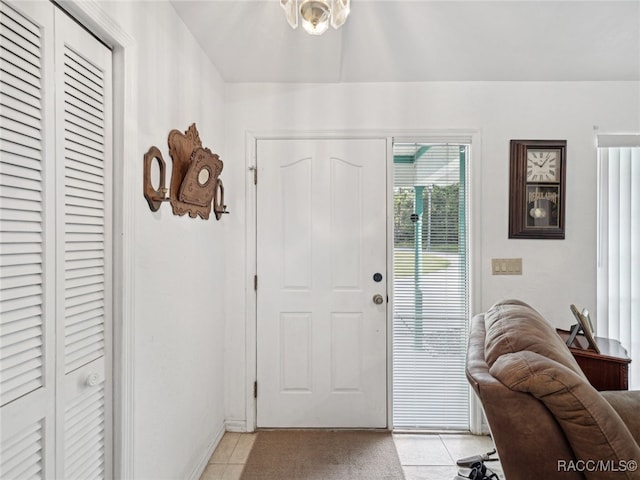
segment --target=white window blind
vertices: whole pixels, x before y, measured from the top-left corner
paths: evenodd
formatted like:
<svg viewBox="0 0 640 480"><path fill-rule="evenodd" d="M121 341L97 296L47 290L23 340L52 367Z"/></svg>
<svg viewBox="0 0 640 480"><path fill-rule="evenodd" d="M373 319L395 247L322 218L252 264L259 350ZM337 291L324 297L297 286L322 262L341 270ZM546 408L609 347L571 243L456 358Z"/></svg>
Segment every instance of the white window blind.
<svg viewBox="0 0 640 480"><path fill-rule="evenodd" d="M630 367L629 380L630 389L640 389L640 203L640 135L599 135L598 140L599 183L598 226L597 324L598 335L619 340L627 350L632 360Z"/></svg>
<svg viewBox="0 0 640 480"><path fill-rule="evenodd" d="M468 386L465 374L465 354L467 341L468 297L466 208L467 202L465 174L470 140L466 143L395 143L394 148L394 247L393 390L393 422L396 429L444 429L469 430L469 405Z"/></svg>

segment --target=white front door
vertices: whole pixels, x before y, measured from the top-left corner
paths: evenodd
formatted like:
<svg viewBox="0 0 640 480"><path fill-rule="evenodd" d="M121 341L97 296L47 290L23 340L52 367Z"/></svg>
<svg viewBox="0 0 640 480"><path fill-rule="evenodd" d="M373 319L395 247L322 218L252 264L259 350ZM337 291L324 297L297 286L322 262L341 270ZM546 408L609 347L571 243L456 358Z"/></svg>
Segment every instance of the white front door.
<svg viewBox="0 0 640 480"><path fill-rule="evenodd" d="M386 139L321 139L317 140L259 140L257 147L259 178L257 189L257 427L354 427L379 428L387 426L387 332Z"/></svg>

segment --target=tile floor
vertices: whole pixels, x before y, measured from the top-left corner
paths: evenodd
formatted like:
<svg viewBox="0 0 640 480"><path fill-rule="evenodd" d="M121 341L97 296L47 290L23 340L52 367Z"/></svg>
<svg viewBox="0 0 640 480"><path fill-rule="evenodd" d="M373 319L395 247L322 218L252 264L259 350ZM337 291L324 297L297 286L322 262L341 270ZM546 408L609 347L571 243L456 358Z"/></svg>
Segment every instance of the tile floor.
<svg viewBox="0 0 640 480"><path fill-rule="evenodd" d="M394 440L404 472L406 480L452 480L457 473L456 460L460 458L488 452L494 447L489 437L460 434L399 434L394 434ZM245 463L255 440L257 434L247 434L227 432L213 454L200 480L239 480ZM486 463L488 467L498 474L501 480L505 480L499 462L494 461Z"/></svg>
<svg viewBox="0 0 640 480"><path fill-rule="evenodd" d="M403 467L406 480L453 480L459 469L456 465L456 461L461 458L479 454L483 454L493 449L493 444L489 436L477 436L466 434L393 434L400 461ZM503 480L504 476L498 461L491 461L486 463L487 467L496 473Z"/></svg>
<svg viewBox="0 0 640 480"><path fill-rule="evenodd" d="M239 480L243 469L256 437L256 433L240 433L226 432L211 457L207 466L199 480Z"/></svg>

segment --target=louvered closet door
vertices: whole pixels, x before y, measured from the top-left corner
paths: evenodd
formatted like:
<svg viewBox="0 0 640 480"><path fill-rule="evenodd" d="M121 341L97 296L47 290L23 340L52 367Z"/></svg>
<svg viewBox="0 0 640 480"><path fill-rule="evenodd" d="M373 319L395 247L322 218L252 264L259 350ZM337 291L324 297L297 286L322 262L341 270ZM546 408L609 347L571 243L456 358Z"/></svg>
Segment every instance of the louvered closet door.
<svg viewBox="0 0 640 480"><path fill-rule="evenodd" d="M0 2L1 30L0 81L0 310L1 314L0 347L0 412L1 418L0 479L50 478L87 480L112 477L111 398L111 302L110 153L111 51L48 2Z"/></svg>
<svg viewBox="0 0 640 480"><path fill-rule="evenodd" d="M25 2L16 9L0 1L1 36L0 41L0 404L1 437L0 450L0 479L54 478L55 388L55 350L51 347L55 342L54 296L55 292L54 229L55 212L53 183L46 180L54 177L53 131L46 126L53 124L53 96L46 96L53 82L53 54L44 45L53 45L53 5L48 2Z"/></svg>
<svg viewBox="0 0 640 480"><path fill-rule="evenodd" d="M56 300L59 404L57 428L57 469L59 478L87 480L111 477L111 389L110 368L111 322L110 223L111 186L110 181L110 108L111 52L60 11L56 11L55 23L56 39L56 64L57 214L57 296Z"/></svg>

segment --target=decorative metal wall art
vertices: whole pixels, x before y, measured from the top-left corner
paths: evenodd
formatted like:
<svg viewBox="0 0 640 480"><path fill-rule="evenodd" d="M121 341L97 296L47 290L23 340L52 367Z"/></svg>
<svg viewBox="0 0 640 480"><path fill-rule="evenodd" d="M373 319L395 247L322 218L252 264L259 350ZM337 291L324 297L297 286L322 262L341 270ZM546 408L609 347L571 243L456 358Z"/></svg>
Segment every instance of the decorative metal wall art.
<svg viewBox="0 0 640 480"><path fill-rule="evenodd" d="M219 176L223 168L223 163L217 154L212 153L210 149L203 148L195 122L183 133L175 129L170 132L168 138L169 150L173 163L170 185L168 190L165 185L166 177L166 164L159 149L153 145L144 156L143 193L152 211L157 211L164 201L170 201L172 206L173 214L181 216L187 213L193 218L199 216L204 219L208 219L213 205L214 215L218 221L223 214L228 213L224 201L224 186ZM158 162L160 174L158 189L154 188L151 177L151 169L154 159ZM167 199L167 189L170 193Z"/></svg>
<svg viewBox="0 0 640 480"><path fill-rule="evenodd" d="M162 202L167 200L166 196L167 190L165 186L165 178L166 164L158 147L152 146L144 156L143 185L143 189L144 195L152 211L157 211L162 204ZM159 185L157 191L153 186L151 178L151 167L154 159L158 161L160 174Z"/></svg>

